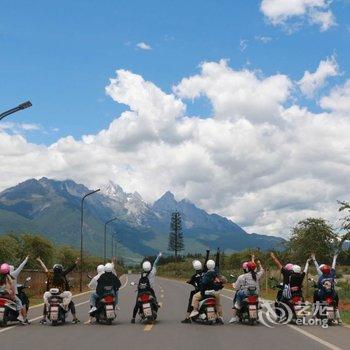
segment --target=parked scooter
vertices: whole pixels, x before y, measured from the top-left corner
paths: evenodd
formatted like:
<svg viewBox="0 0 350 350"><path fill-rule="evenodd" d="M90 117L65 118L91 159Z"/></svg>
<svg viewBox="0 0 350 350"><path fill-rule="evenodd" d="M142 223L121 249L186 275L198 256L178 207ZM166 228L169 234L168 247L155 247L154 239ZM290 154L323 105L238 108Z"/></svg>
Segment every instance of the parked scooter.
<svg viewBox="0 0 350 350"><path fill-rule="evenodd" d="M6 327L9 322L19 322L18 318L20 315L20 311L17 310L16 303L10 299L8 294L2 293L0 296L0 327ZM18 285L19 298L21 299L23 304L28 311L29 305L29 300L24 290L28 288L28 284L32 278L28 277L23 285Z"/></svg>

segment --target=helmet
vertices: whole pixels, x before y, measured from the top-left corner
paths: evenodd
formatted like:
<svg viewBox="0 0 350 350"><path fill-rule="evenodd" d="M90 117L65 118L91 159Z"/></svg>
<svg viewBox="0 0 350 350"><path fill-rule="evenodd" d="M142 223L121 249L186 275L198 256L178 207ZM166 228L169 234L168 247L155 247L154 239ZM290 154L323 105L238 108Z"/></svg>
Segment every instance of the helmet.
<svg viewBox="0 0 350 350"><path fill-rule="evenodd" d="M292 271L293 267L293 264L291 263L287 263L289 264L286 264L284 268L286 269L284 270L291 271Z"/></svg>
<svg viewBox="0 0 350 350"><path fill-rule="evenodd" d="M255 270L257 266L256 265L254 262L250 261L251 262L247 262L247 270L249 271L253 271Z"/></svg>
<svg viewBox="0 0 350 350"><path fill-rule="evenodd" d="M9 265L10 271L10 275L13 271L14 272L15 269L13 265Z"/></svg>
<svg viewBox="0 0 350 350"><path fill-rule="evenodd" d="M105 272L105 266L103 265L98 265L97 268L97 274L101 274Z"/></svg>
<svg viewBox="0 0 350 350"><path fill-rule="evenodd" d="M322 264L320 267L320 269L322 272L322 273L327 275L328 274L331 272L331 269L329 265Z"/></svg>
<svg viewBox="0 0 350 350"><path fill-rule="evenodd" d="M106 263L106 265L104 267L104 271L108 273L108 272L112 272L114 267L112 263Z"/></svg>
<svg viewBox="0 0 350 350"><path fill-rule="evenodd" d="M55 264L53 267L53 272L56 273L61 273L63 270L63 266L60 264Z"/></svg>
<svg viewBox="0 0 350 350"><path fill-rule="evenodd" d="M301 273L301 267L298 265L294 265L293 268L293 272L296 273Z"/></svg>
<svg viewBox="0 0 350 350"><path fill-rule="evenodd" d="M196 271L202 270L202 263L198 260L194 260L192 263L193 267Z"/></svg>
<svg viewBox="0 0 350 350"><path fill-rule="evenodd" d="M216 265L214 260L208 260L206 264L208 270L214 270Z"/></svg>
<svg viewBox="0 0 350 350"><path fill-rule="evenodd" d="M3 263L0 267L0 274L5 275L9 274L10 270L10 266L6 263Z"/></svg>
<svg viewBox="0 0 350 350"><path fill-rule="evenodd" d="M150 262L148 261L144 261L142 265L142 268L144 272L150 272L152 268L152 266Z"/></svg>
<svg viewBox="0 0 350 350"><path fill-rule="evenodd" d="M242 267L245 273L246 272L248 271L248 265L247 267L248 262L247 261L242 264Z"/></svg>

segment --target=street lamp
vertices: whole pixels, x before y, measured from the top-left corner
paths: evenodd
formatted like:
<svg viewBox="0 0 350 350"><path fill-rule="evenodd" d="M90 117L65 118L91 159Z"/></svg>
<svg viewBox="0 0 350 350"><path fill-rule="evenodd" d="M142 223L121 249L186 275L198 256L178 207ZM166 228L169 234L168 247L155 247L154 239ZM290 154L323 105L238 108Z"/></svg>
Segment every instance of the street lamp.
<svg viewBox="0 0 350 350"><path fill-rule="evenodd" d="M29 101L27 101L21 104L16 107L6 111L0 114L0 121L4 118L9 115L17 112L21 110L23 110L32 106L32 103Z"/></svg>
<svg viewBox="0 0 350 350"><path fill-rule="evenodd" d="M107 245L107 225L111 222L116 220L118 218L116 217L114 218L113 218L105 222L104 227L104 263L106 263Z"/></svg>
<svg viewBox="0 0 350 350"><path fill-rule="evenodd" d="M112 235L112 239L111 254L111 258L115 257L116 255L116 250L118 249L114 249L114 242L116 246L117 242L117 232L114 232Z"/></svg>
<svg viewBox="0 0 350 350"><path fill-rule="evenodd" d="M83 213L84 206L83 208L85 198L101 190L99 189L92 191L84 195L81 200L81 217L80 243L80 292L82 292L82 278L83 270L82 272L83 266L83 217L84 211Z"/></svg>

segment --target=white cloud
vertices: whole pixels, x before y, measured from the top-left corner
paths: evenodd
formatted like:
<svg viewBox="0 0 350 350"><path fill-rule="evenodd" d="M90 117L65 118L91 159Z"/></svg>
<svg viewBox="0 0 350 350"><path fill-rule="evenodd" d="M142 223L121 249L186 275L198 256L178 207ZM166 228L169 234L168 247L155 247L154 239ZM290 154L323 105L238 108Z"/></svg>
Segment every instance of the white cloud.
<svg viewBox="0 0 350 350"><path fill-rule="evenodd" d="M272 37L266 36L258 35L254 37L255 39L256 40L262 42L264 44L266 44L272 41Z"/></svg>
<svg viewBox="0 0 350 350"><path fill-rule="evenodd" d="M310 23L319 25L321 31L325 31L336 24L335 17L330 9L330 5L332 1L328 0L262 0L260 8L263 13L271 24L276 25L282 25L289 30L299 26L301 24L290 22L292 20L302 20L307 19Z"/></svg>
<svg viewBox="0 0 350 350"><path fill-rule="evenodd" d="M27 132L36 131L41 129L41 126L37 124L31 123L19 123L3 121L3 122L0 123L0 130L9 130L13 132L14 133L20 133Z"/></svg>
<svg viewBox="0 0 350 350"><path fill-rule="evenodd" d="M312 73L308 71L305 72L303 77L298 83L300 89L304 95L310 98L313 97L315 92L319 89L323 87L328 77L333 77L339 75L339 67L334 56L321 61L316 71Z"/></svg>
<svg viewBox="0 0 350 350"><path fill-rule="evenodd" d="M243 52L247 49L248 45L248 40L244 39L240 39L239 48L241 52Z"/></svg>
<svg viewBox="0 0 350 350"><path fill-rule="evenodd" d="M140 42L136 44L136 47L143 50L150 50L153 48L150 45L144 42Z"/></svg>
<svg viewBox="0 0 350 350"><path fill-rule="evenodd" d="M185 78L173 88L173 93L165 93L152 83L129 71L119 70L106 89L108 95L118 102L129 106L129 110L119 116L104 130L95 135L85 135L79 141L70 136L62 138L48 147L29 143L23 136L10 134L0 129L0 186L4 188L31 177L47 176L59 179L71 178L93 187L105 184L110 179L120 184L128 191L137 190L150 202L167 190L173 190L179 197L186 197L208 210L228 216L251 231L270 234L286 234L296 221L310 215L326 217L336 223L336 199L350 199L350 160L349 155L350 135L350 81L332 90L329 96L321 98L320 105L324 110L316 114L298 105L292 93L294 84L290 78L282 73L264 77L260 72L245 69L235 70L229 67L226 61L202 63L199 74ZM212 116L207 119L186 115L186 99L195 99L204 95L213 106Z"/></svg>

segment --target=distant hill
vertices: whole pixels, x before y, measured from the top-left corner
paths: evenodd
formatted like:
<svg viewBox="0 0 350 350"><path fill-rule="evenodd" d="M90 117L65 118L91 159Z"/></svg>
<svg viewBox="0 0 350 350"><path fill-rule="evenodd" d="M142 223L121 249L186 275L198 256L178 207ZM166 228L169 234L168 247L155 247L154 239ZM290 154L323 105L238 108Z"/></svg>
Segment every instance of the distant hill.
<svg viewBox="0 0 350 350"><path fill-rule="evenodd" d="M158 250L167 251L170 214L177 209L182 215L186 252L203 252L208 248L215 249L219 246L227 251L237 251L249 248L269 249L281 244L284 240L277 237L255 234L249 234L238 225L224 217L214 214L209 214L186 199L177 202L172 192L167 192L159 199L152 204L147 204L137 192L127 193L119 186L111 182L97 194L89 197L85 202L85 218L84 223L85 248L94 254L103 255L103 240L104 222L113 217L119 218L109 226L109 233L117 232L119 239L119 254L123 255L126 260L133 261L139 260L143 255L154 255ZM82 196L88 192L88 188L71 180L61 181L44 178L39 180L30 179L0 193L0 234L12 231L40 233L60 244L68 244L78 247L80 240L80 203Z"/></svg>

